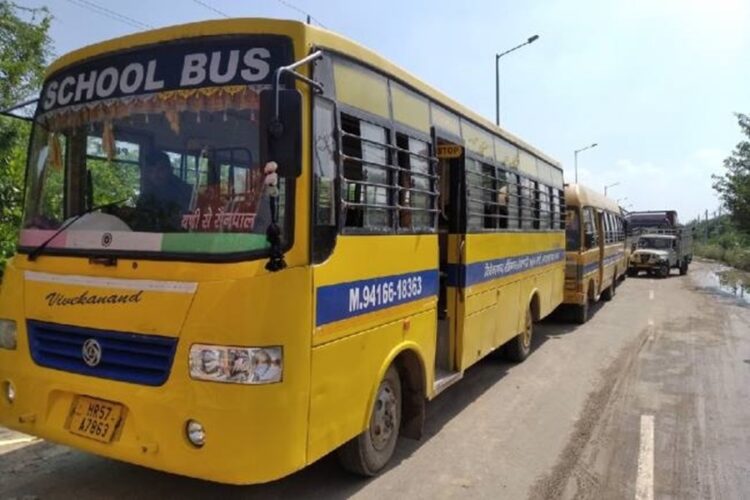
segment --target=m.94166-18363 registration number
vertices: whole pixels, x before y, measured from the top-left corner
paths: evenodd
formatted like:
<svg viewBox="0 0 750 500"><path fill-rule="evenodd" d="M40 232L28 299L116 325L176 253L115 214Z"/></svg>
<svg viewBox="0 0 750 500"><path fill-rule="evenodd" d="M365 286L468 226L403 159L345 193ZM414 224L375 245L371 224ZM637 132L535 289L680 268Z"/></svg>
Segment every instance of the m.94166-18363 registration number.
<svg viewBox="0 0 750 500"><path fill-rule="evenodd" d="M122 417L122 405L89 397L80 396L73 402L69 427L71 433L103 442L111 442Z"/></svg>

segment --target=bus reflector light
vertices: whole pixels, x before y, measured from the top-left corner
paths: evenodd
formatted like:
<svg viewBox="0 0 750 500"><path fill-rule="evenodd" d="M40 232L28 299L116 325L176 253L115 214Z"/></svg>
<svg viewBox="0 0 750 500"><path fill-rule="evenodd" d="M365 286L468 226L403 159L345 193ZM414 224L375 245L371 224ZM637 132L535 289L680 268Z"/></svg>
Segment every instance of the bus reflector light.
<svg viewBox="0 0 750 500"><path fill-rule="evenodd" d="M251 384L264 384L280 382L282 378L283 366L283 351L281 346L257 348L227 347L199 344L191 346L189 363L191 377L195 379L228 383Z"/></svg>
<svg viewBox="0 0 750 500"><path fill-rule="evenodd" d="M3 383L4 389L4 394L7 401L12 404L15 400L16 396L16 390L12 382L7 381Z"/></svg>
<svg viewBox="0 0 750 500"><path fill-rule="evenodd" d="M15 350L17 345L17 325L14 320L4 319L0 319L0 348L11 350Z"/></svg>

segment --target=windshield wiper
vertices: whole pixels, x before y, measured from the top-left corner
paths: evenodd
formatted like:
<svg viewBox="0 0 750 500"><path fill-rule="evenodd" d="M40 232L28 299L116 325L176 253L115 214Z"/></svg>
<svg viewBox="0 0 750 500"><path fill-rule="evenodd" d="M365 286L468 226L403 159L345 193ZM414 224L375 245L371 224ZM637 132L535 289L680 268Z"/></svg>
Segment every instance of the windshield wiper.
<svg viewBox="0 0 750 500"><path fill-rule="evenodd" d="M128 198L122 200L87 208L80 213L72 217L66 222L51 236L39 245L29 252L27 257L29 261L35 261L53 240L85 215L102 209L115 207L129 200Z"/></svg>

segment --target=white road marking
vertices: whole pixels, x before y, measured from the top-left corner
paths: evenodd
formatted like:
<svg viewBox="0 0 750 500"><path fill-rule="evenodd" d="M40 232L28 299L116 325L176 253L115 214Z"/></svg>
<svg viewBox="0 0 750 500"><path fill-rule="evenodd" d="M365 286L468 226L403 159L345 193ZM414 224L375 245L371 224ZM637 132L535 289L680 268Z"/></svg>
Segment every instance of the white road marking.
<svg viewBox="0 0 750 500"><path fill-rule="evenodd" d="M648 319L648 335L647 339L648 341L652 341L654 337L655 332L653 319Z"/></svg>
<svg viewBox="0 0 750 500"><path fill-rule="evenodd" d="M653 500L654 496L654 415L642 415L640 422L640 446L636 484L635 500Z"/></svg>
<svg viewBox="0 0 750 500"><path fill-rule="evenodd" d="M649 300L653 300L654 298L654 290L649 290Z"/></svg>
<svg viewBox="0 0 750 500"><path fill-rule="evenodd" d="M10 446L18 444L27 443L37 440L39 438L31 437L26 437L22 438L18 438L1 441L0 442L0 447L6 446Z"/></svg>

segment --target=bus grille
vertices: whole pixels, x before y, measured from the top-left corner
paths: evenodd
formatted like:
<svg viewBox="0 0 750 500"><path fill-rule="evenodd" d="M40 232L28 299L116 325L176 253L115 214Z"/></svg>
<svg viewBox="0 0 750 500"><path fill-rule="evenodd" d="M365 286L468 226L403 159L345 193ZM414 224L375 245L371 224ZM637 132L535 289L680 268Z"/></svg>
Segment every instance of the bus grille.
<svg viewBox="0 0 750 500"><path fill-rule="evenodd" d="M27 327L31 356L36 364L49 368L126 382L154 386L159 386L165 383L170 373L177 342L177 338L99 330L35 321L27 321ZM96 356L88 355L88 360L94 367L84 361L84 345L88 342L87 347L99 345L99 363L94 363Z"/></svg>

